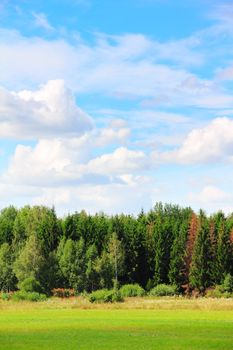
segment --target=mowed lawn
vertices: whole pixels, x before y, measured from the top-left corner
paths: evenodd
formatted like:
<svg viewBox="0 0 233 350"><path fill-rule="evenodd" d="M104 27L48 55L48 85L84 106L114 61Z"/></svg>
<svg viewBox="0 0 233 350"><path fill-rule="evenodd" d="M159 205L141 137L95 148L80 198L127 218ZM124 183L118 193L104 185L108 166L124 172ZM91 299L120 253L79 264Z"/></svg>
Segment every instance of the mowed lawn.
<svg viewBox="0 0 233 350"><path fill-rule="evenodd" d="M162 309L158 307L154 309L118 309L101 306L97 309L59 308L49 306L45 303L43 307L37 307L22 303L20 305L0 308L0 350L24 350L28 349L39 350L49 349L62 350L106 350L117 349L148 350L152 349L181 350L190 350L194 349L205 350L212 349L225 350L233 350L233 309L225 310L183 309Z"/></svg>

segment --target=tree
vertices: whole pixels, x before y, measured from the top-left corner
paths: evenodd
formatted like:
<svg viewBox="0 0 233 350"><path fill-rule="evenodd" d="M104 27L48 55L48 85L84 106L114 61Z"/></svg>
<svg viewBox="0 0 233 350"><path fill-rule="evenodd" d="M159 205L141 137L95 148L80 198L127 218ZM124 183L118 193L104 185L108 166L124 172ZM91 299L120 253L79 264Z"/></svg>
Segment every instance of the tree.
<svg viewBox="0 0 233 350"><path fill-rule="evenodd" d="M85 274L86 268L85 249L85 245L82 237L79 241L75 242L69 238L64 244L64 240L61 244L63 245L63 250L61 253L61 246L59 249L60 254L59 255L59 265L64 276L68 282L69 287L75 288L79 292L83 291L85 287Z"/></svg>
<svg viewBox="0 0 233 350"><path fill-rule="evenodd" d="M155 208L156 218L154 224L154 231L155 251L155 255L154 284L156 285L162 283L168 283L168 278L170 259L170 255L173 239L173 235L174 235L173 231L176 226L173 223L174 220L172 210L172 206L167 206L163 207L161 203L158 203Z"/></svg>
<svg viewBox="0 0 233 350"><path fill-rule="evenodd" d="M87 249L86 254L86 269L85 273L86 285L86 289L88 292L92 292L93 290L97 289L98 285L98 275L96 267L96 264L98 256L97 248L96 248L95 244L93 244Z"/></svg>
<svg viewBox="0 0 233 350"><path fill-rule="evenodd" d="M117 286L118 286L119 278L123 273L124 269L124 257L125 259L124 251L122 246L121 241L118 240L117 235L115 232L111 235L113 236L110 238L108 250L109 254L109 258L110 262L113 267L114 273L114 281L116 285Z"/></svg>
<svg viewBox="0 0 233 350"><path fill-rule="evenodd" d="M13 206L9 206L9 207L3 209L0 214L0 245L3 243L7 243L11 244L13 237L13 228L15 219L17 214L17 210Z"/></svg>
<svg viewBox="0 0 233 350"><path fill-rule="evenodd" d="M211 264L210 255L210 248L209 225L208 220L203 211L200 211L199 219L200 223L199 228L195 242L194 247L190 269L190 282L192 287L197 288L201 293L205 289L211 285L211 277L210 262Z"/></svg>
<svg viewBox="0 0 233 350"><path fill-rule="evenodd" d="M110 238L107 249L102 252L101 256L97 260L96 266L100 281L100 286L103 288L111 288L113 285L118 286L119 280L123 274L124 270L124 260L125 256L123 248L121 241L117 239L117 234L114 232Z"/></svg>
<svg viewBox="0 0 233 350"><path fill-rule="evenodd" d="M16 278L13 269L12 263L13 263L12 259L13 257L12 253L11 248L8 243L3 243L0 248L0 290L7 291L14 290L16 283Z"/></svg>
<svg viewBox="0 0 233 350"><path fill-rule="evenodd" d="M26 239L28 238L26 229L28 224L28 220L30 212L30 208L29 206L25 206L18 211L14 222L13 229L13 241L12 243L14 252L17 256L17 254L21 249L25 243Z"/></svg>
<svg viewBox="0 0 233 350"><path fill-rule="evenodd" d="M44 268L45 266L45 258L44 258L40 243L36 237L33 235L28 238L28 239L25 245L14 263L13 268L15 274L18 280L19 284L23 282L26 279L30 277L34 279L39 282L43 279L43 275L45 272Z"/></svg>
<svg viewBox="0 0 233 350"><path fill-rule="evenodd" d="M231 272L231 260L232 254L230 238L230 231L223 213L220 214L222 214L219 218L218 222L217 223L217 250L216 254L217 272L217 281L218 283L222 283L226 275Z"/></svg>
<svg viewBox="0 0 233 350"><path fill-rule="evenodd" d="M182 289L182 285L183 285L187 282L186 279L183 269L184 269L185 257L185 251L187 235L188 227L188 223L184 222L181 226L179 230L179 233L174 241L171 252L171 256L169 272L169 281L172 285L176 285L178 289Z"/></svg>
<svg viewBox="0 0 233 350"><path fill-rule="evenodd" d="M199 228L199 221L197 215L194 213L192 213L190 223L189 225L187 238L185 251L184 258L184 264L182 270L182 274L184 278L184 282L182 286L185 290L187 292L189 292L190 288L190 277L189 279L190 274L190 270L192 259L195 244L197 235Z"/></svg>

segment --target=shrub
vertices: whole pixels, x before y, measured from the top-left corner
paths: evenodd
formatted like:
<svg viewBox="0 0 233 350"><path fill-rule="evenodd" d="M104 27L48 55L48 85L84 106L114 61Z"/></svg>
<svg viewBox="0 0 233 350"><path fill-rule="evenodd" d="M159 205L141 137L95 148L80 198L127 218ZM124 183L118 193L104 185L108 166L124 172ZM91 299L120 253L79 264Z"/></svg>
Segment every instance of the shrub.
<svg viewBox="0 0 233 350"><path fill-rule="evenodd" d="M208 289L206 292L206 297L219 298L228 298L232 296L232 294L231 293L224 290L223 285L218 285L213 288Z"/></svg>
<svg viewBox="0 0 233 350"><path fill-rule="evenodd" d="M41 294L37 292L32 292L18 291L14 293L12 297L14 301L31 301L35 302L40 301L45 301L47 298L45 294Z"/></svg>
<svg viewBox="0 0 233 350"><path fill-rule="evenodd" d="M10 300L11 296L11 293L8 293L4 292L0 294L0 296L2 300L6 300L6 301Z"/></svg>
<svg viewBox="0 0 233 350"><path fill-rule="evenodd" d="M75 290L73 289L58 288L54 288L52 291L52 295L56 297L65 298L71 297L75 295Z"/></svg>
<svg viewBox="0 0 233 350"><path fill-rule="evenodd" d="M118 302L123 301L123 299L118 291L114 290L110 290L102 289L103 290L99 290L92 292L89 296L89 301L93 303L95 302L99 303L103 302L105 303Z"/></svg>
<svg viewBox="0 0 233 350"><path fill-rule="evenodd" d="M150 296L173 296L177 294L177 290L176 286L173 285L159 284L150 291Z"/></svg>
<svg viewBox="0 0 233 350"><path fill-rule="evenodd" d="M21 290L25 292L41 292L41 286L39 282L33 277L28 277L19 284L20 291Z"/></svg>
<svg viewBox="0 0 233 350"><path fill-rule="evenodd" d="M229 292L229 293L233 292L233 276L231 274L227 274L225 278L222 286L225 292Z"/></svg>
<svg viewBox="0 0 233 350"><path fill-rule="evenodd" d="M141 296L145 295L145 290L138 284L129 284L122 286L120 289L120 293L122 297L132 297Z"/></svg>

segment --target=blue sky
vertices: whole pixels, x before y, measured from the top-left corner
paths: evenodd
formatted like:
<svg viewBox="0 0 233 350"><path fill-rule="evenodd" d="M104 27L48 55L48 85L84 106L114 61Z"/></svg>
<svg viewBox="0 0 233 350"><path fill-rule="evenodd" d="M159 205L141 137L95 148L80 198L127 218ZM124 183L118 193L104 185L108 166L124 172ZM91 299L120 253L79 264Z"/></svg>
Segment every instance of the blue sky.
<svg viewBox="0 0 233 350"><path fill-rule="evenodd" d="M183 206L189 205L196 210L203 208L209 213L222 209L227 213L233 211L232 169L233 165L233 1L185 0L121 0L117 1L71 0L28 1L5 0L0 3L0 197L0 208L13 204L17 206L40 204L56 207L59 214L85 209L92 213L103 211L109 214L123 212L137 214L142 208L147 211L158 201L177 203Z"/></svg>

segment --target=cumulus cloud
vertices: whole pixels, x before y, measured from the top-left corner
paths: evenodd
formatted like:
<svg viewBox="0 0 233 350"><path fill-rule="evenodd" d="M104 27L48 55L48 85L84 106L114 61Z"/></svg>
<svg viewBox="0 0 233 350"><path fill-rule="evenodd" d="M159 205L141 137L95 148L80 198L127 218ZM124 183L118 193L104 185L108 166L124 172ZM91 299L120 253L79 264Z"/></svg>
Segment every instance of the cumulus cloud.
<svg viewBox="0 0 233 350"><path fill-rule="evenodd" d="M91 149L87 135L80 138L40 140L35 146L18 145L10 161L8 169L1 177L0 194L4 195L9 188L9 196L15 196L15 203L20 199L32 204L56 205L58 211L63 213L72 210L80 210L86 207L91 213L102 209L108 213L124 211L125 212L137 212L143 207L148 210L152 204L151 193L153 192L151 178L142 174L147 163L147 156L141 151L133 151L121 146L114 151L89 160L90 154L84 156L85 150Z"/></svg>
<svg viewBox="0 0 233 350"><path fill-rule="evenodd" d="M138 151L129 150L125 147L121 147L116 149L113 153L104 154L94 159L90 160L87 166L88 170L91 172L106 174L111 175L116 175L131 173L139 170L143 170L148 167L148 163L146 155L142 151L136 150Z"/></svg>
<svg viewBox="0 0 233 350"><path fill-rule="evenodd" d="M7 170L2 177L2 181L7 183L22 184L26 184L32 186L48 186L57 187L65 184L69 186L73 184L97 183L101 184L106 183L130 183L132 174L136 174L139 170L144 170L147 165L147 156L141 151L133 151L121 146L111 153L103 154L95 158L91 157L92 149L94 141L90 143L88 135L84 135L83 137L67 139L45 139L41 140L34 146L17 145L14 155L12 156ZM125 177L120 177L123 175L128 175Z"/></svg>
<svg viewBox="0 0 233 350"><path fill-rule="evenodd" d="M220 162L233 162L233 120L226 117L214 119L210 124L202 128L192 130L185 138L180 148L177 150L169 152L159 153L155 152L153 155L154 159L158 161L171 162L185 164L211 163Z"/></svg>
<svg viewBox="0 0 233 350"><path fill-rule="evenodd" d="M131 132L130 128L126 127L112 127L111 126L104 128L100 129L99 134L96 138L95 142L97 146L104 146L106 145L115 143L119 144L125 144L127 141L129 137Z"/></svg>
<svg viewBox="0 0 233 350"><path fill-rule="evenodd" d="M52 80L43 85L37 90L33 91L29 90L24 90L17 92L12 92L2 88L0 90L0 137L13 137L22 139L27 138L37 138L46 135L61 135L68 134L79 135L91 129L93 125L92 120L89 115L79 108L76 104L75 99L70 90L65 85L63 80Z"/></svg>

